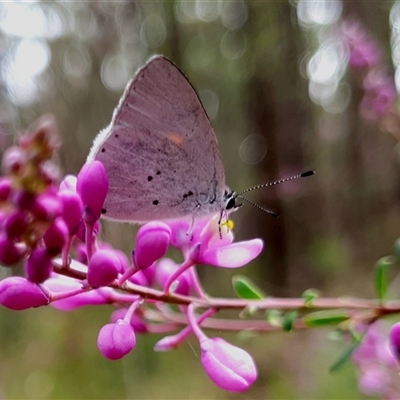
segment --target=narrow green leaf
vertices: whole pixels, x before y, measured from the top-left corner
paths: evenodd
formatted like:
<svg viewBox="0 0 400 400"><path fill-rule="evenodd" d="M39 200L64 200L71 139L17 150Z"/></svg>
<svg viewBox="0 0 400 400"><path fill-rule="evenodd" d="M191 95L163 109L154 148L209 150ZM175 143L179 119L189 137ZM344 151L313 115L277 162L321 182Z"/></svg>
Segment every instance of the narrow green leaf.
<svg viewBox="0 0 400 400"><path fill-rule="evenodd" d="M344 350L338 358L331 366L329 369L330 372L335 372L341 368L344 364L350 360L351 356L354 351L359 345L362 342L357 341L353 343L352 344L352 345Z"/></svg>
<svg viewBox="0 0 400 400"><path fill-rule="evenodd" d="M348 320L349 317L346 312L342 311L335 310L331 311L320 311L308 314L304 318L304 322L306 326L311 327L317 327L331 325L336 325L343 321Z"/></svg>
<svg viewBox="0 0 400 400"><path fill-rule="evenodd" d="M299 315L297 310L293 310L286 312L283 317L282 324L282 328L283 330L288 332L293 330L293 326L294 322L298 319L298 315Z"/></svg>
<svg viewBox="0 0 400 400"><path fill-rule="evenodd" d="M388 284L388 271L390 266L395 262L395 258L392 256L386 256L378 260L375 265L375 286L378 299L381 301L385 298L387 292Z"/></svg>
<svg viewBox="0 0 400 400"><path fill-rule="evenodd" d="M232 277L232 281L233 287L236 293L240 298L250 300L259 300L265 298L265 295L260 288L259 288L248 278L244 276L240 275L236 275Z"/></svg>
<svg viewBox="0 0 400 400"><path fill-rule="evenodd" d="M306 308L307 307L311 307L312 305L313 300L319 297L319 292L315 289L307 289L307 290L303 292L302 297L304 299Z"/></svg>
<svg viewBox="0 0 400 400"><path fill-rule="evenodd" d="M283 319L282 315L280 311L275 309L268 309L270 310L266 310L265 316L270 325L277 327L282 327L282 319Z"/></svg>

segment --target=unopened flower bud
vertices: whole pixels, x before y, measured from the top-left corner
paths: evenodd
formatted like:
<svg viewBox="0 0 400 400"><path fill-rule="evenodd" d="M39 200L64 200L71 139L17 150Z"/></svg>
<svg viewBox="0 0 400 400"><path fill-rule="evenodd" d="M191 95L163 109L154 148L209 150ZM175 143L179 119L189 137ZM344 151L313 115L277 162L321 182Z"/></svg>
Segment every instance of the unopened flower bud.
<svg viewBox="0 0 400 400"><path fill-rule="evenodd" d="M27 213L23 211L17 211L6 217L3 227L5 235L10 239L19 239L25 232L27 228L29 223L29 219Z"/></svg>
<svg viewBox="0 0 400 400"><path fill-rule="evenodd" d="M111 250L98 250L92 257L89 263L88 270L88 280L89 284L93 287L99 287L108 285L116 279L121 268L121 263L117 255Z"/></svg>
<svg viewBox="0 0 400 400"><path fill-rule="evenodd" d="M59 200L60 198L62 205L62 215L64 220L68 227L69 235L72 235L76 233L82 220L83 208L83 204L81 199L79 195L75 192L71 190L63 190L58 193Z"/></svg>
<svg viewBox="0 0 400 400"><path fill-rule="evenodd" d="M13 197L13 201L17 208L21 210L29 210L34 206L36 198L35 194L29 191L25 190L20 190L16 192L15 192Z"/></svg>
<svg viewBox="0 0 400 400"><path fill-rule="evenodd" d="M91 211L97 219L99 219L102 211L103 206L108 190L109 185L106 171L102 163L98 161L93 161L84 165L78 175L77 182L77 192L81 197L85 208L85 212Z"/></svg>
<svg viewBox="0 0 400 400"><path fill-rule="evenodd" d="M47 249L47 252L55 256L60 253L62 249L66 242L68 234L68 228L66 224L62 218L58 218L54 220L54 221L47 230L43 237L45 245Z"/></svg>
<svg viewBox="0 0 400 400"><path fill-rule="evenodd" d="M73 175L66 175L62 181L59 186L59 191L68 190L75 192L76 192L76 189L77 177Z"/></svg>
<svg viewBox="0 0 400 400"><path fill-rule="evenodd" d="M121 358L130 352L135 347L136 341L134 330L131 324L125 321L121 320L116 323L103 326L99 333L97 343L100 352L106 357L111 360L116 360Z"/></svg>
<svg viewBox="0 0 400 400"><path fill-rule="evenodd" d="M168 225L162 222L150 222L140 228L137 235L136 242L136 247L134 255L135 259L135 264L138 269L144 270L151 266L154 262L163 257L168 249L171 231Z"/></svg>
<svg viewBox="0 0 400 400"><path fill-rule="evenodd" d="M200 342L201 352L201 360L205 370L213 382L220 387L229 391L238 392L246 390L253 384L257 377L257 370L254 362L251 356L242 349L232 345L221 338L215 337L206 339Z"/></svg>
<svg viewBox="0 0 400 400"><path fill-rule="evenodd" d="M4 235L0 235L0 263L4 266L11 266L15 264L20 261L23 257L25 253L24 249L15 243Z"/></svg>
<svg viewBox="0 0 400 400"><path fill-rule="evenodd" d="M389 345L392 352L396 359L400 362L400 322L396 322L391 328L389 334Z"/></svg>
<svg viewBox="0 0 400 400"><path fill-rule="evenodd" d="M20 310L47 305L49 302L49 296L37 285L28 281L27 279L15 276L3 279L0 283L0 304L12 310Z"/></svg>
<svg viewBox="0 0 400 400"><path fill-rule="evenodd" d="M25 270L28 280L34 283L42 283L49 278L53 270L52 258L45 248L38 248L33 251L25 262Z"/></svg>
<svg viewBox="0 0 400 400"><path fill-rule="evenodd" d="M37 197L36 201L32 208L32 212L37 219L45 221L50 221L61 215L62 211L62 203L57 196L44 193Z"/></svg>

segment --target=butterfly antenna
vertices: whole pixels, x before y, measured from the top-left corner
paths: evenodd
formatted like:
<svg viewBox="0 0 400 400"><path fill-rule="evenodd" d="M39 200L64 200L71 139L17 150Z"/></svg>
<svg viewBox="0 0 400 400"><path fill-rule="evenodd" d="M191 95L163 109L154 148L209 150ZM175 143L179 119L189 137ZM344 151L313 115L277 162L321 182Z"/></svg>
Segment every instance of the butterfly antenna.
<svg viewBox="0 0 400 400"><path fill-rule="evenodd" d="M276 218L279 218L279 215L275 212L268 209L262 207L248 199L239 195L238 195L234 197L237 198L244 200L255 207L267 213Z"/></svg>
<svg viewBox="0 0 400 400"><path fill-rule="evenodd" d="M250 191L251 191L263 188L277 185L282 183L300 178L311 176L315 174L315 171L308 171L301 174L299 174L289 177L285 178L275 181L263 184L260 184L253 187L251 187L242 191L238 193L235 197L240 198L247 201L250 203L252 203L247 199L239 196L241 195ZM257 204L252 204L260 208L262 207L255 205ZM271 212L267 210L263 210L270 213L272 213Z"/></svg>

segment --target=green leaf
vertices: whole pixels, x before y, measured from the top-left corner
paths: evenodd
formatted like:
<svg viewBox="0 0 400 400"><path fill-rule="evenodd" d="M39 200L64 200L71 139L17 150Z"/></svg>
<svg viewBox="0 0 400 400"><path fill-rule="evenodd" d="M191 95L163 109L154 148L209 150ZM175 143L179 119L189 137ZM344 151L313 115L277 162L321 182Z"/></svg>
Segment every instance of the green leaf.
<svg viewBox="0 0 400 400"><path fill-rule="evenodd" d="M349 361L354 350L358 347L361 342L359 341L355 341L357 342L352 343L352 345L344 350L338 358L331 366L329 369L330 372L335 372L340 369L343 365Z"/></svg>
<svg viewBox="0 0 400 400"><path fill-rule="evenodd" d="M277 327L282 327L282 315L280 311L275 309L270 309L265 312L266 318L270 325Z"/></svg>
<svg viewBox="0 0 400 400"><path fill-rule="evenodd" d="M395 258L392 256L386 256L378 260L375 265L375 286L378 299L381 301L385 298L387 292L388 286L388 271L390 266L395 262Z"/></svg>
<svg viewBox="0 0 400 400"><path fill-rule="evenodd" d="M340 323L349 319L348 314L344 311L336 310L320 311L308 314L304 318L304 322L306 326L311 327L317 327L331 325L336 325Z"/></svg>
<svg viewBox="0 0 400 400"><path fill-rule="evenodd" d="M236 293L240 298L250 300L258 300L262 299L266 297L262 290L255 285L250 279L244 276L240 275L236 275L232 277L232 281L233 287Z"/></svg>
<svg viewBox="0 0 400 400"><path fill-rule="evenodd" d="M253 316L259 311L259 307L258 307L254 305L248 305L239 313L239 317L244 319Z"/></svg>
<svg viewBox="0 0 400 400"><path fill-rule="evenodd" d="M282 324L282 328L283 330L288 332L293 330L293 325L296 320L297 320L299 315L297 310L292 310L287 312L286 312L283 317Z"/></svg>
<svg viewBox="0 0 400 400"><path fill-rule="evenodd" d="M332 341L342 341L344 336L344 332L341 330L336 329L328 333L328 339Z"/></svg>
<svg viewBox="0 0 400 400"><path fill-rule="evenodd" d="M319 297L319 291L318 291L315 289L307 289L307 290L303 292L302 297L304 299L306 308L307 307L311 307L312 305L313 300Z"/></svg>

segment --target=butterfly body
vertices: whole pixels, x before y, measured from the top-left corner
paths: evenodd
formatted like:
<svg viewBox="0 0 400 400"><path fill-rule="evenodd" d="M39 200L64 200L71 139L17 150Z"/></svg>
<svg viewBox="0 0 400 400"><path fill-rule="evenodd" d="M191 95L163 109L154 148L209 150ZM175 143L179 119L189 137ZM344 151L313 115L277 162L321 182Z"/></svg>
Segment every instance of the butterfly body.
<svg viewBox="0 0 400 400"><path fill-rule="evenodd" d="M126 89L113 115L110 125L97 135L87 160L99 160L105 165L109 181L109 191L104 205L105 217L116 220L142 223L153 220L177 219L187 216L195 217L216 213L234 207L234 194L226 187L224 170L216 138L206 113L194 89L180 70L169 60L161 56L155 56L150 59L137 73Z"/></svg>

